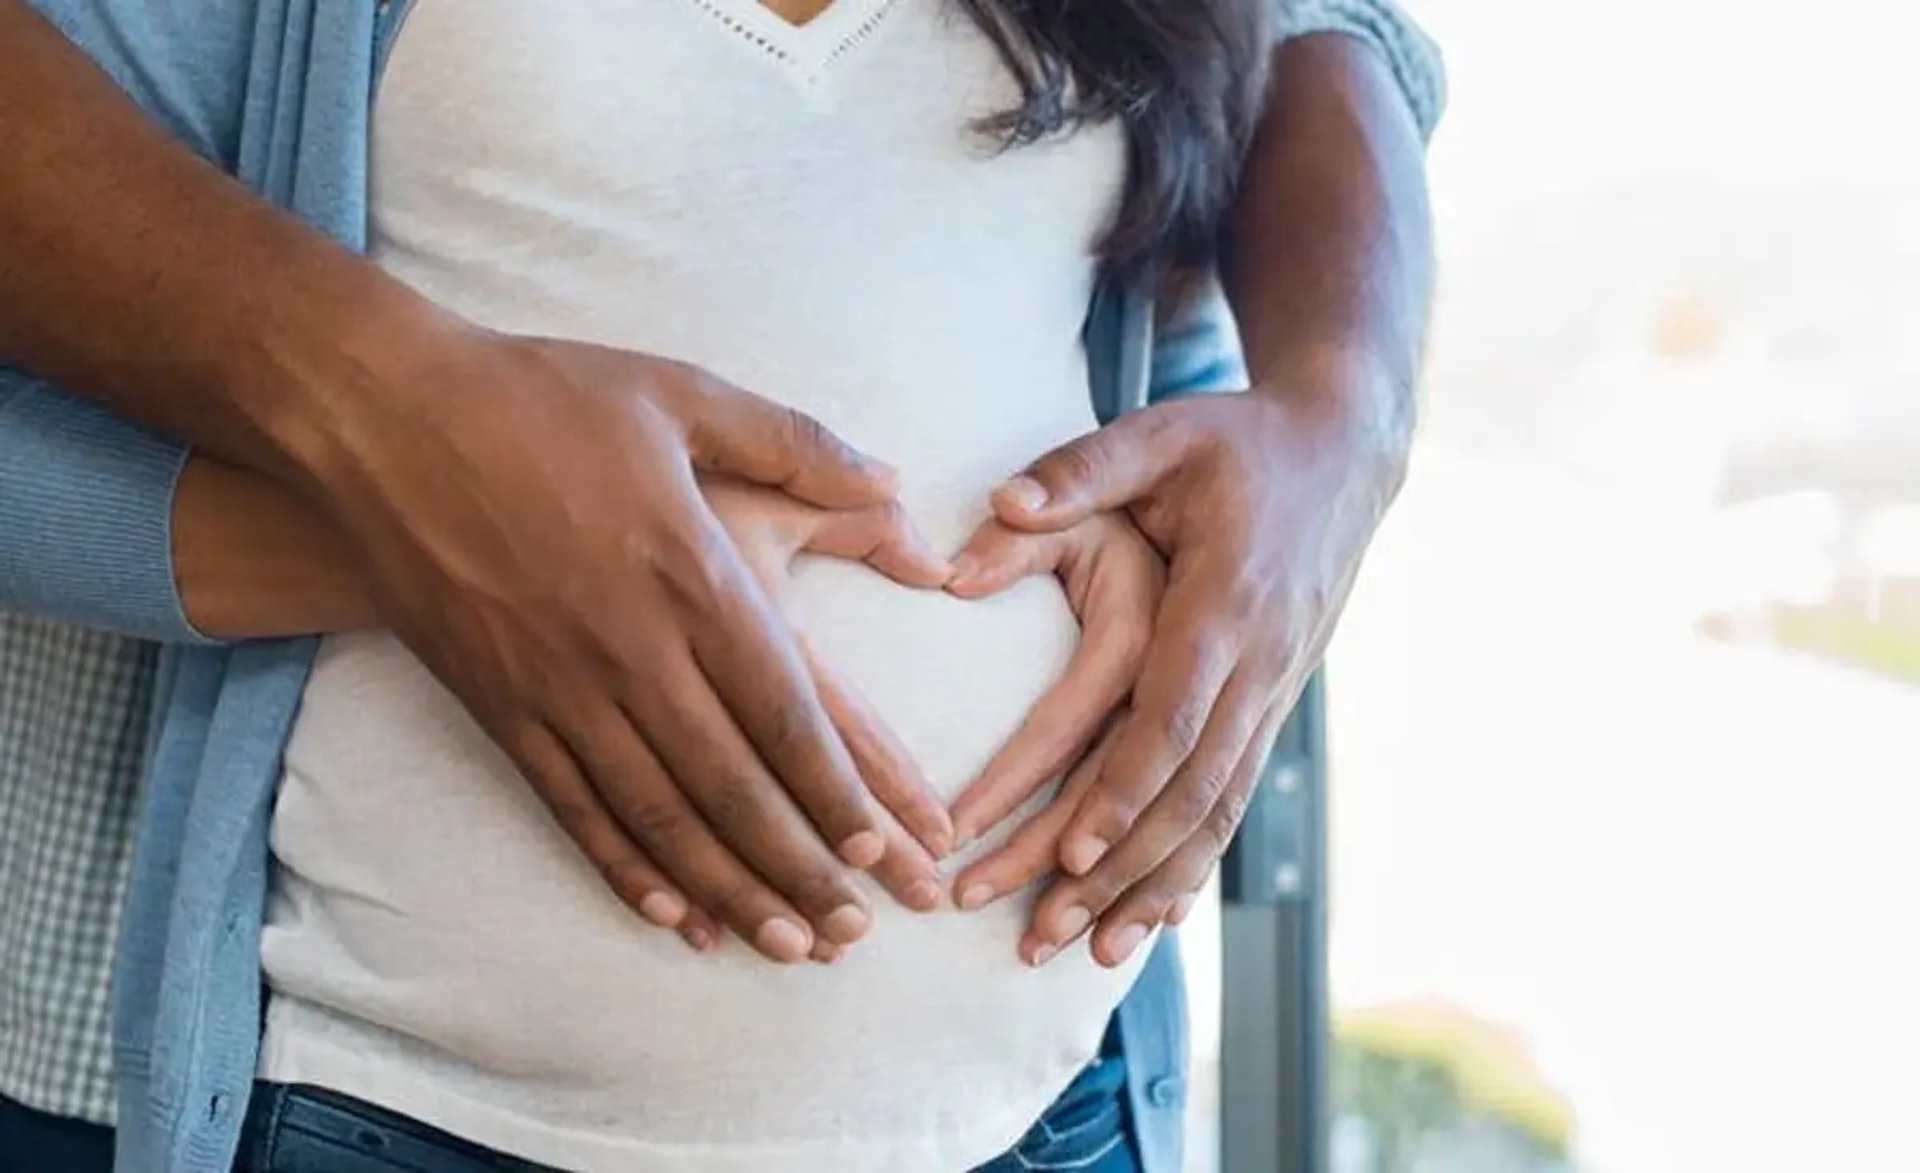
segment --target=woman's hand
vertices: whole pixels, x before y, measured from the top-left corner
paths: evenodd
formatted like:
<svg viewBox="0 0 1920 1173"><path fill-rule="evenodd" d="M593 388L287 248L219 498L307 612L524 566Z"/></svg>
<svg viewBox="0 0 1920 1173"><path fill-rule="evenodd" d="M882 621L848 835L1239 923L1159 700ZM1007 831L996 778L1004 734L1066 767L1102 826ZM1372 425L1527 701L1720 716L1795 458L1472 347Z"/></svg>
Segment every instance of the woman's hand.
<svg viewBox="0 0 1920 1173"><path fill-rule="evenodd" d="M954 566L926 543L896 502L838 510L820 508L781 491L727 476L701 476L699 485L708 505L764 589L771 604L784 614L785 585L795 559L802 553L859 561L905 587L935 590L949 582ZM795 632L826 712L849 750L864 781L885 808L881 824L887 852L870 871L902 904L917 911L932 911L940 902L941 884L935 859L924 844L946 845L952 841L952 822L907 750L847 680L813 650L803 632ZM841 945L817 939L811 956L829 962L842 952ZM697 931L713 931L711 920L702 913L695 918Z"/></svg>
<svg viewBox="0 0 1920 1173"><path fill-rule="evenodd" d="M995 494L996 513L1006 524L1033 532L1067 532L1100 511L1124 507L1170 562L1168 586L1125 718L1071 782L1078 805L1057 829L1061 877L1035 907L1029 960L1043 960L1093 926L1093 953L1103 964L1120 965L1163 920L1179 921L1238 827L1270 746L1320 659L1370 538L1404 475L1405 437L1384 423L1356 420L1336 405L1367 396L1305 393L1201 396L1152 406L1050 453ZM1337 378L1375 377L1344 369Z"/></svg>
<svg viewBox="0 0 1920 1173"><path fill-rule="evenodd" d="M956 573L948 589L963 598L984 598L1034 574L1054 574L1060 581L1082 629L1079 645L1060 681L1037 701L1023 723L952 807L957 841L973 840L1021 807L1043 784L1060 777L1086 757L1090 743L1124 703L1138 676L1166 584L1165 562L1124 513L1097 513L1059 532L1024 533L990 520L955 559ZM1059 838L1092 777L1083 761L1058 797L994 851L963 870L954 886L958 905L970 911L1028 885L1055 869ZM1040 942L1030 933L1021 950L1031 959Z"/></svg>

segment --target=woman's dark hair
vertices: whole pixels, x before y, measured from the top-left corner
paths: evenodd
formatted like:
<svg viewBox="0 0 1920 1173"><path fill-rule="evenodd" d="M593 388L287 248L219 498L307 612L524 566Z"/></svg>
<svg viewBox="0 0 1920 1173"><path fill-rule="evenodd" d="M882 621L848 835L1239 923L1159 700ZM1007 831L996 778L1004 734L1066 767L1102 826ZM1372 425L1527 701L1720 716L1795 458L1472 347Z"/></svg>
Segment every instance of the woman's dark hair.
<svg viewBox="0 0 1920 1173"><path fill-rule="evenodd" d="M1125 128L1129 156L1123 198L1097 254L1110 271L1130 275L1153 269L1188 269L1210 260L1258 118L1265 92L1270 0L959 0L962 7L987 34L1021 87L1020 105L985 121L983 129L1014 147L1063 131L1118 119Z"/></svg>

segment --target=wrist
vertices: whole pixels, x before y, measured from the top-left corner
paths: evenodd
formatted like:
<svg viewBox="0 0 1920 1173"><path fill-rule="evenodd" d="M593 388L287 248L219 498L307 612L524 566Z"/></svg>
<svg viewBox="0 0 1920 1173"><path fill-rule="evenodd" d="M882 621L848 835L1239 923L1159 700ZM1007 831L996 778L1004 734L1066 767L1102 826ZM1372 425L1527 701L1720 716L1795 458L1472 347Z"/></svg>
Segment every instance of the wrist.
<svg viewBox="0 0 1920 1173"><path fill-rule="evenodd" d="M265 450L262 470L309 500L326 503L333 488L369 465L373 449L403 420L417 415L445 396L453 382L448 376L483 333L383 274L373 281L342 282L359 287L299 291L299 304L284 313L266 315L272 325L257 332L250 344L235 349L237 357L228 373Z"/></svg>
<svg viewBox="0 0 1920 1173"><path fill-rule="evenodd" d="M1299 348L1274 357L1254 373L1251 395L1274 408L1282 426L1294 436L1306 439L1311 452L1324 455L1342 467L1359 470L1395 490L1404 478L1411 451L1416 411L1415 382L1406 364L1381 354L1376 346L1340 344Z"/></svg>

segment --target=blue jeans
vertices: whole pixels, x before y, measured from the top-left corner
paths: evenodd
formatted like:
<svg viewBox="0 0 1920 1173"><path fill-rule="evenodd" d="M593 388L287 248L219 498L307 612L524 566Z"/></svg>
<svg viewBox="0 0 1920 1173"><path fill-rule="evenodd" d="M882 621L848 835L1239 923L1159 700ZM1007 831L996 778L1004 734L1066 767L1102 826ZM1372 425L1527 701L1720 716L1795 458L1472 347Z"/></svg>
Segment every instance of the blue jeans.
<svg viewBox="0 0 1920 1173"><path fill-rule="evenodd" d="M526 1173L555 1173L546 1167L493 1151L402 1116L332 1091L303 1085L257 1084L250 1106L235 1173ZM1013 1150L974 1173L1139 1173L1126 1101L1125 1064L1110 1035L1105 1053L1080 1075Z"/></svg>
<svg viewBox="0 0 1920 1173"><path fill-rule="evenodd" d="M56 1170L60 1173L110 1173L113 1162L113 1133L108 1127L42 1113L0 1095L0 1173L39 1173Z"/></svg>

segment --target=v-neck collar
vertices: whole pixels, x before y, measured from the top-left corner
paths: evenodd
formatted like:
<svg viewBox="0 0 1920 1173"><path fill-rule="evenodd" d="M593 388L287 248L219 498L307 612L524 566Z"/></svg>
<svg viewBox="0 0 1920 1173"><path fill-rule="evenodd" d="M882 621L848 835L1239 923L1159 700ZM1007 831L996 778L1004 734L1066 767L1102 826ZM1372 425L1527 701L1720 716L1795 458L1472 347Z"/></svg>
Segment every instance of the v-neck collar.
<svg viewBox="0 0 1920 1173"><path fill-rule="evenodd" d="M895 6L906 0L835 0L804 24L795 24L756 0L690 0L732 32L794 72L799 79L810 84L818 81L841 58L873 32Z"/></svg>

